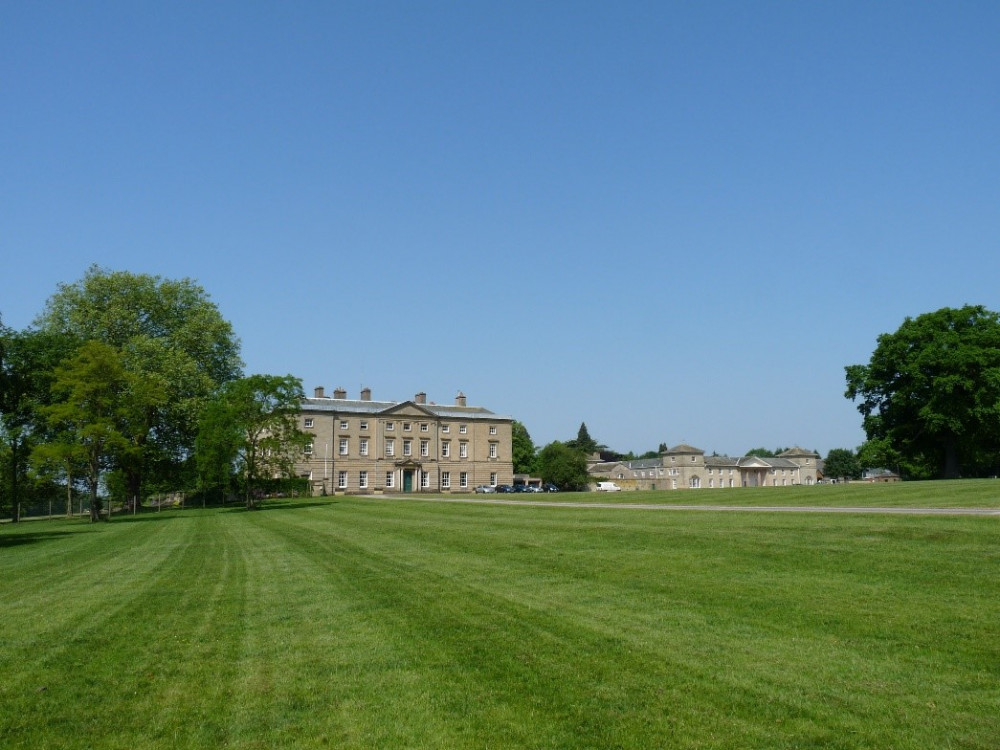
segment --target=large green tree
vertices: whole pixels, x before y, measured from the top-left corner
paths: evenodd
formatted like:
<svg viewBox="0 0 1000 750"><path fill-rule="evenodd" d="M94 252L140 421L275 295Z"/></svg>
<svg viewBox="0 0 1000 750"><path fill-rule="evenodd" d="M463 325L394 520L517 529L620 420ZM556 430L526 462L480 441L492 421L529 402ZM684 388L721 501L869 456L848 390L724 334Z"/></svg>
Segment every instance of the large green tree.
<svg viewBox="0 0 1000 750"><path fill-rule="evenodd" d="M204 487L225 480L226 472L232 470L242 490L247 509L256 509L265 484L271 479L292 477L295 462L311 437L298 429L303 393L301 381L293 376L252 375L225 383L212 404L204 411L199 430L197 460Z"/></svg>
<svg viewBox="0 0 1000 750"><path fill-rule="evenodd" d="M9 508L12 520L18 521L23 501L31 499L33 486L29 476L30 458L33 448L43 441L47 426L40 409L51 400L51 383L55 367L72 348L73 344L64 337L32 330L14 331L0 325L0 435L2 463L0 467L0 505Z"/></svg>
<svg viewBox="0 0 1000 750"><path fill-rule="evenodd" d="M566 441L565 445L581 452L585 455L589 455L600 451L606 449L606 446L598 444L596 440L592 438L586 425L583 421L578 430L577 437L572 440Z"/></svg>
<svg viewBox="0 0 1000 750"><path fill-rule="evenodd" d="M68 335L77 341L99 341L119 351L123 368L137 377L130 379L132 409L122 427L132 449L121 453L119 468L125 475L129 500L140 498L143 482L191 457L201 411L218 387L240 375L239 342L233 330L202 288L189 279L167 280L157 276L106 270L93 266L77 283L61 285L35 323L43 331Z"/></svg>
<svg viewBox="0 0 1000 750"><path fill-rule="evenodd" d="M574 447L558 441L554 441L542 448L538 455L537 468L543 480L548 483L552 483L565 490L579 490L585 488L588 482L587 463L585 454Z"/></svg>
<svg viewBox="0 0 1000 750"><path fill-rule="evenodd" d="M515 420L512 424L512 447L513 469L515 474L532 474L535 470L536 448L526 427L520 422Z"/></svg>
<svg viewBox="0 0 1000 750"><path fill-rule="evenodd" d="M838 448L829 450L823 466L823 474L828 479L860 479L862 472L862 468L855 453L849 449Z"/></svg>
<svg viewBox="0 0 1000 750"><path fill-rule="evenodd" d="M961 308L945 308L905 320L897 331L880 335L869 364L846 366L846 397L857 402L867 437L898 453L902 466L912 475L933 474L950 478L995 471L1000 444L1000 316L980 306L967 305Z"/></svg>
<svg viewBox="0 0 1000 750"><path fill-rule="evenodd" d="M867 440L858 448L857 458L860 465L864 468L881 468L893 470L898 473L900 469L901 457L886 438Z"/></svg>
<svg viewBox="0 0 1000 750"><path fill-rule="evenodd" d="M92 522L99 519L100 504L98 494L102 475L113 464L116 457L130 449L129 441L120 429L127 408L125 396L133 386L131 382L136 376L128 373L122 365L120 353L109 345L94 340L85 343L77 354L55 369L52 390L55 397L53 403L43 408L49 422L56 430L57 437L43 450L50 451L57 445L67 460L84 464L89 493Z"/></svg>
<svg viewBox="0 0 1000 750"><path fill-rule="evenodd" d="M748 450L745 456L755 456L765 458L772 457L776 457L788 449L783 447L779 447L773 450L763 447L759 447Z"/></svg>

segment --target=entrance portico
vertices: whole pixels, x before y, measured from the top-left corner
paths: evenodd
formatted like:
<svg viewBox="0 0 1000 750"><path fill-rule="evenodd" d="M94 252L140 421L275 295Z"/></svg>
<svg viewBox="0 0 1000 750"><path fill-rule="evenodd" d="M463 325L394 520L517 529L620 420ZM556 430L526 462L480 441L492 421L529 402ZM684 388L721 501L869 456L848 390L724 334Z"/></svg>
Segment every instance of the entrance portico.
<svg viewBox="0 0 1000 750"><path fill-rule="evenodd" d="M400 487L404 493L410 493L416 491L420 491L421 484L420 479L422 471L422 464L412 459L409 459L395 462L396 486Z"/></svg>
<svg viewBox="0 0 1000 750"><path fill-rule="evenodd" d="M739 463L740 472L742 476L742 483L744 487L758 487L766 485L766 476L771 469L771 465L755 457L748 459L744 458Z"/></svg>

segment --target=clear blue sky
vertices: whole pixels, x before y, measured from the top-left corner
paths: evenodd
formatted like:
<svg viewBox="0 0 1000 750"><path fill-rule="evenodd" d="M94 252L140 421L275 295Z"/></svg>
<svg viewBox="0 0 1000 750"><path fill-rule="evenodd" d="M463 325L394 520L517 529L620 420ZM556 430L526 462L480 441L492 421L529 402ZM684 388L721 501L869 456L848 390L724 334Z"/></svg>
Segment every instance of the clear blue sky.
<svg viewBox="0 0 1000 750"><path fill-rule="evenodd" d="M448 404L461 389L473 403L522 420L537 444L574 437L582 420L596 440L622 452L684 442L735 456L755 447L856 448L864 438L856 408L844 398L844 365L868 361L880 333L895 330L906 316L969 303L1000 309L1000 3L986 2L162 2L6 2L0 14L0 316L15 329L28 326L60 282L76 282L90 265L198 281L238 332L248 372L296 375L307 389L370 386L376 399L404 400L421 391Z"/></svg>

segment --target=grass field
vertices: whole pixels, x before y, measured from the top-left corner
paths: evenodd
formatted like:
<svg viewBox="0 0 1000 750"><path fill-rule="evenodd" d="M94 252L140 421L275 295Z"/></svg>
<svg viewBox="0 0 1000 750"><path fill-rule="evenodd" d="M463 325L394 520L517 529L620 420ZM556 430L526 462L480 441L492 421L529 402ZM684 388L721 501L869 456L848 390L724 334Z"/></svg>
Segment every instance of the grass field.
<svg viewBox="0 0 1000 750"><path fill-rule="evenodd" d="M876 484L857 482L808 486L710 489L695 491L642 491L563 493L536 495L502 495L498 497L531 498L569 502L616 503L643 503L681 505L809 506L854 507L937 507L944 508L971 507L1000 509L1000 480L963 480L959 481L911 482Z"/></svg>
<svg viewBox="0 0 1000 750"><path fill-rule="evenodd" d="M339 497L278 503L256 513L214 509L156 512L94 525L79 521L38 521L0 528L0 748L911 748L998 748L1000 742L1000 519L993 517L754 513L469 505ZM992 482L898 488L926 506L987 505ZM824 504L860 505L851 492L824 487ZM731 505L741 492L723 492Z"/></svg>

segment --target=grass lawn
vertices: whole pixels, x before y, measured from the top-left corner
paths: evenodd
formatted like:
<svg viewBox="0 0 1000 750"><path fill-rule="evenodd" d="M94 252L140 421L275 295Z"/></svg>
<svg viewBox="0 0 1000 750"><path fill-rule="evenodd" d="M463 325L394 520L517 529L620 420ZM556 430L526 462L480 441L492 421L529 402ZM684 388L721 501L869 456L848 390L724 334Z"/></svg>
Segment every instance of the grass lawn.
<svg viewBox="0 0 1000 750"><path fill-rule="evenodd" d="M705 488L694 491L683 490L559 493L548 494L478 495L481 499L498 497L503 499L630 504L636 503L682 505L701 505L879 507L953 508L968 507L1000 509L1000 479L936 481L874 484L859 482L805 486L741 488Z"/></svg>
<svg viewBox="0 0 1000 750"><path fill-rule="evenodd" d="M38 521L0 529L0 748L827 748L997 748L1000 741L1000 519L994 517L672 512L619 509L438 504L378 499L336 498L285 502L254 513L232 510L166 511L95 525L80 521Z"/></svg>

